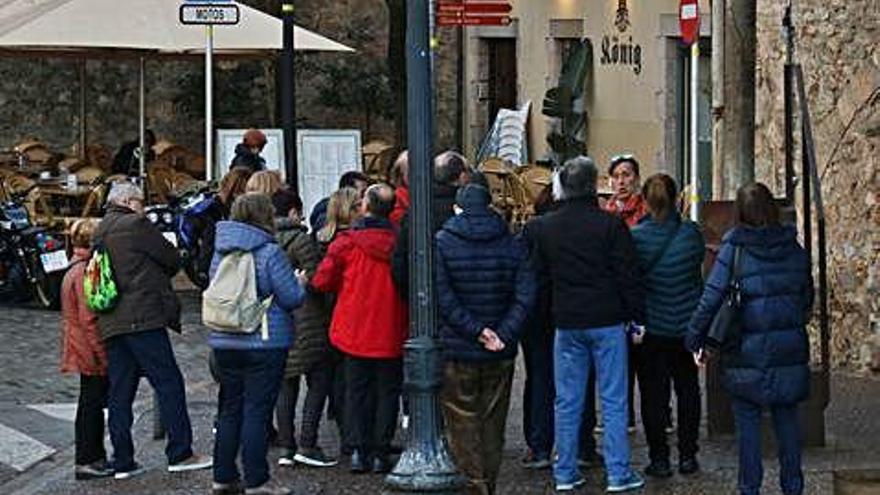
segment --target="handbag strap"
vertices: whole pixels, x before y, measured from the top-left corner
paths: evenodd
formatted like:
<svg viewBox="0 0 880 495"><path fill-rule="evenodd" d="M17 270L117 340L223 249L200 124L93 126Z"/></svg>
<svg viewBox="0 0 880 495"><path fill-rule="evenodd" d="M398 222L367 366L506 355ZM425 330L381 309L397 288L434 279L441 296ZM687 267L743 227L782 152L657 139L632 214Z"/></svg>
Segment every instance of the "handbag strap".
<svg viewBox="0 0 880 495"><path fill-rule="evenodd" d="M664 243L660 249L645 267L645 273L646 275L650 274L665 254L681 228L683 221L680 221L676 227L664 241Z"/></svg>
<svg viewBox="0 0 880 495"><path fill-rule="evenodd" d="M730 275L730 279L728 284L730 291L730 296L734 298L738 307L741 302L741 288L740 279L742 268L742 246L734 245L734 257Z"/></svg>

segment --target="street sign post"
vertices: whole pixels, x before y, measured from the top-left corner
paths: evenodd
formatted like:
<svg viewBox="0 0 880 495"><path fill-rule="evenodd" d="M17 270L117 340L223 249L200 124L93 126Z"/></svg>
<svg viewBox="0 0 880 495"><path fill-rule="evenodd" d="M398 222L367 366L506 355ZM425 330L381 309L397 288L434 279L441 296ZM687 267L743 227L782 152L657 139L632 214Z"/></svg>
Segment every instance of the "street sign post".
<svg viewBox="0 0 880 495"><path fill-rule="evenodd" d="M491 26L508 25L511 21L509 14L513 9L508 0L440 0L437 5L436 14L437 26Z"/></svg>
<svg viewBox="0 0 880 495"><path fill-rule="evenodd" d="M681 0L679 8L679 23L683 42L690 47L691 62L690 81L690 134L689 138L690 150L690 181L691 185L690 204L690 219L699 222L700 188L699 166L698 159L698 147L699 69L699 35L700 21L698 0Z"/></svg>
<svg viewBox="0 0 880 495"><path fill-rule="evenodd" d="M214 163L213 149L214 145L213 132L213 30L215 25L233 25L238 24L240 15L238 5L231 1L209 1L189 0L179 6L179 21L185 25L204 25L206 33L205 66L205 162L206 166L205 177L209 182L213 179Z"/></svg>

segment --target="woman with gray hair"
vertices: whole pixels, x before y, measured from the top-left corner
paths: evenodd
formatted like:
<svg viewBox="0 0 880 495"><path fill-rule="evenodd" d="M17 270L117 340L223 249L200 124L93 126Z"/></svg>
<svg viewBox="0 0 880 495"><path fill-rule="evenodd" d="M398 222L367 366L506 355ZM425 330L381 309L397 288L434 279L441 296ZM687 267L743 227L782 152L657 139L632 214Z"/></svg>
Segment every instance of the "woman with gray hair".
<svg viewBox="0 0 880 495"><path fill-rule="evenodd" d="M236 458L241 449L244 474L244 494L281 495L291 491L270 480L267 458L267 432L281 384L288 350L293 343L294 325L292 311L301 305L304 295L304 282L291 266L286 255L274 238L274 208L268 196L257 193L246 193L233 203L230 220L218 223L214 257L211 269L212 281L224 256L234 252L252 252L256 273L257 295L260 300L272 299L266 315L267 331L244 334L212 332L208 340L216 359L216 368L220 384L218 407L213 494L241 493L241 484Z"/></svg>

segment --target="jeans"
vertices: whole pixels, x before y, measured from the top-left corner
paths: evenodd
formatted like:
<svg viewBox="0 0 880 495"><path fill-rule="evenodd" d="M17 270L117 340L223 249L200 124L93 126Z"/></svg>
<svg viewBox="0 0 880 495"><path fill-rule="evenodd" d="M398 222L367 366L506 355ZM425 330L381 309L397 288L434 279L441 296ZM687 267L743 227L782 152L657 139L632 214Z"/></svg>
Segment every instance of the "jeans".
<svg viewBox="0 0 880 495"><path fill-rule="evenodd" d="M441 396L442 408L451 453L456 464L467 478L469 495L493 495L502 459L505 426L509 407L512 382L515 364L513 360L490 362L446 362L444 370L444 378Z"/></svg>
<svg viewBox="0 0 880 495"><path fill-rule="evenodd" d="M299 447L312 448L316 447L319 426L324 407L328 397L331 393L333 384L333 372L332 363L326 362L320 362L305 375L307 390L302 412ZM300 389L301 376L284 379L276 407L276 412L278 424L278 442L281 447L295 451L297 450L297 442L295 438L295 411Z"/></svg>
<svg viewBox="0 0 880 495"><path fill-rule="evenodd" d="M537 458L551 458L554 442L554 408L555 393L553 371L553 358L554 330L541 326L534 328L530 325L523 339L522 344L526 374L523 396L523 427L527 445ZM595 375L591 374L588 380L584 410L580 433L580 451L582 455L592 453L597 449L593 430L596 425L595 398Z"/></svg>
<svg viewBox="0 0 880 495"><path fill-rule="evenodd" d="M587 382L592 364L595 364L604 425L603 448L609 484L621 482L631 475L629 441L627 431L627 340L622 323L612 326L588 329L557 329L555 344L555 379L556 389L555 412L555 435L558 457L554 467L554 475L557 482L568 483L577 480L580 476L577 470L577 458L579 451L579 433L585 401Z"/></svg>
<svg viewBox="0 0 880 495"><path fill-rule="evenodd" d="M348 445L368 456L387 455L396 429L402 383L402 359L372 359L347 356L345 363L346 391L345 431L348 438Z"/></svg>
<svg viewBox="0 0 880 495"><path fill-rule="evenodd" d="M738 480L740 495L755 495L759 494L763 476L761 437L761 428L762 406L746 401L733 398L733 408L736 424L739 455L739 469ZM780 482L781 490L784 495L799 495L803 493L804 483L801 465L801 448L797 404L769 406L778 445L778 456L780 467Z"/></svg>
<svg viewBox="0 0 880 495"><path fill-rule="evenodd" d="M192 431L187 409L184 382L176 361L166 329L158 329L138 333L115 336L106 341L108 360L108 372L110 385L108 398L109 418L108 424L114 452L113 468L117 471L128 471L134 467L134 449L131 433L131 427L133 423L132 406L141 376L145 375L158 395L160 417L167 430L168 440L165 451L169 464L176 464L192 456Z"/></svg>
<svg viewBox="0 0 880 495"><path fill-rule="evenodd" d="M235 462L240 448L246 488L258 487L269 481L269 466L266 458L268 449L268 430L283 375L287 353L287 349L266 349L262 350L215 350L217 369L220 381L217 428L214 451L214 481L220 483L232 483L241 479Z"/></svg>
<svg viewBox="0 0 880 495"><path fill-rule="evenodd" d="M80 375L80 391L75 420L75 464L80 465L86 465L107 459L104 444L105 420L103 410L107 403L107 396L109 384L107 376L98 376Z"/></svg>
<svg viewBox="0 0 880 495"><path fill-rule="evenodd" d="M638 364L638 379L640 388L642 419L649 448L649 456L652 461L669 461L669 450L665 429L668 421L670 397L670 381L673 382L677 398L678 438L679 460L693 458L698 451L698 438L701 404L698 371L691 353L687 351L681 338L668 338L648 333L639 348L642 358Z"/></svg>

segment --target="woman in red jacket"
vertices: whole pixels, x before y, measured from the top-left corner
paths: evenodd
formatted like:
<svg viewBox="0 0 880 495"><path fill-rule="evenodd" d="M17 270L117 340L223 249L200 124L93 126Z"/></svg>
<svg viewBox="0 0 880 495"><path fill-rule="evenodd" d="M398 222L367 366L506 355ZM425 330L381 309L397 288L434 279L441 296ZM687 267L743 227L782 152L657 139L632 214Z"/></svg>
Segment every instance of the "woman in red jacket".
<svg viewBox="0 0 880 495"><path fill-rule="evenodd" d="M396 424L402 376L403 343L407 333L407 309L392 280L390 260L396 240L396 231L388 219L394 204L394 193L386 184L376 184L367 189L361 207L364 217L356 222L353 229L337 235L311 281L311 285L319 291L337 293L337 301L333 313L330 334L331 344L345 354L346 398L345 427L352 449L351 470L356 473L366 472L369 468L378 473L390 471L391 466L388 456Z"/></svg>
<svg viewBox="0 0 880 495"><path fill-rule="evenodd" d="M108 388L107 369L107 358L97 324L97 317L87 308L83 286L84 271L90 257L90 242L97 223L90 219L80 219L74 223L71 229L71 237L74 253L70 268L64 278L62 288L62 355L60 368L63 373L80 373L80 390L75 422L75 477L79 480L113 476L113 471L108 464L104 447L104 418L103 409L106 404Z"/></svg>

